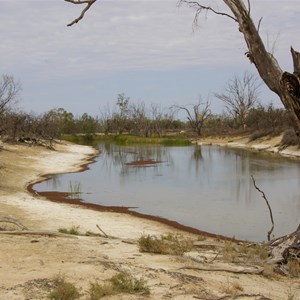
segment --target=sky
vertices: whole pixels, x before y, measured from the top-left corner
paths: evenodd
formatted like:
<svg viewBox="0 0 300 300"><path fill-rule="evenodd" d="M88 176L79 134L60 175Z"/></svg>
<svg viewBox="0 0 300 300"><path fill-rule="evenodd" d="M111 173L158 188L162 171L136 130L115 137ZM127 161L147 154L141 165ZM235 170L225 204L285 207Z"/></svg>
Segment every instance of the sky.
<svg viewBox="0 0 300 300"><path fill-rule="evenodd" d="M200 97L205 101L209 98L213 113L221 113L224 109L222 102L214 97L214 93L222 93L231 79L236 76L241 77L245 71L256 74L256 69L250 63L244 54L247 50L245 43L236 22L226 17L203 13L199 18L198 26L193 28L194 10L185 6L178 7L178 0L98 0L86 14L85 19L69 28L66 24L78 16L84 6L71 4L62 0L0 0L0 58L0 75L5 74L13 75L22 85L21 99L18 106L28 112L42 113L51 109L61 107L77 116L86 113L96 116L115 105L119 93L124 93L132 102L143 101L148 105L154 104L166 109L173 105L186 105L198 102ZM300 52L300 0L273 1L269 0L251 0L252 17L257 25L261 17L260 33L269 51L274 50L274 54L283 70L292 71L291 45ZM277 106L281 106L279 98L262 85L260 97L263 104L273 103ZM209 4L220 11L229 12L221 0L204 0L200 3Z"/></svg>

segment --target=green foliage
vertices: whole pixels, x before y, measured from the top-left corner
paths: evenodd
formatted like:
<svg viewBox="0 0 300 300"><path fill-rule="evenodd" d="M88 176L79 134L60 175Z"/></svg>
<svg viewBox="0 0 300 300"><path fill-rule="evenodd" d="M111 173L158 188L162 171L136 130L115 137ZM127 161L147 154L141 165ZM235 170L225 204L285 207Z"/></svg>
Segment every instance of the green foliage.
<svg viewBox="0 0 300 300"><path fill-rule="evenodd" d="M128 135L118 135L114 137L114 142L115 142L120 145L135 144L159 144L167 146L186 146L191 145L191 141L187 139L181 138L183 139L161 138L148 138L136 136Z"/></svg>
<svg viewBox="0 0 300 300"><path fill-rule="evenodd" d="M60 228L57 230L61 233L74 235L78 235L80 234L79 230L79 226L75 226L73 225L70 229L64 228Z"/></svg>
<svg viewBox="0 0 300 300"><path fill-rule="evenodd" d="M192 242L189 240L181 240L176 236L170 234L168 235L163 235L159 238L154 236L147 235L143 235L139 238L138 243L140 252L146 252L160 254L182 255L186 252L190 251L192 248Z"/></svg>
<svg viewBox="0 0 300 300"><path fill-rule="evenodd" d="M109 282L102 285L98 283L91 283L89 291L90 297L91 300L97 300L103 297L120 293L138 294L142 294L146 295L150 294L150 290L147 286L145 281L134 278L133 276L126 272L120 272L109 279Z"/></svg>
<svg viewBox="0 0 300 300"><path fill-rule="evenodd" d="M64 277L60 276L58 276L54 281L55 288L54 289L48 296L49 299L58 300L74 300L79 298L80 294L78 290L75 286L74 284L65 281Z"/></svg>

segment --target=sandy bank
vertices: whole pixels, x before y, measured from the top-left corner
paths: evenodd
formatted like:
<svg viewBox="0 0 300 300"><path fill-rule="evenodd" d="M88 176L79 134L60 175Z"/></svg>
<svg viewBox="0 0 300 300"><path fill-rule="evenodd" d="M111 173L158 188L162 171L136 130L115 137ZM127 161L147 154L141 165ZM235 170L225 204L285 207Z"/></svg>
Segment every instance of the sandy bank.
<svg viewBox="0 0 300 300"><path fill-rule="evenodd" d="M271 153L286 157L293 158L300 158L300 150L298 146L281 147L279 146L282 139L282 135L272 137L264 137L257 139L253 141L250 140L249 136L238 136L234 137L230 136L218 137L212 137L202 138L197 141L197 144L202 145L216 145L224 147L228 147L232 148L249 150L254 151L262 151Z"/></svg>

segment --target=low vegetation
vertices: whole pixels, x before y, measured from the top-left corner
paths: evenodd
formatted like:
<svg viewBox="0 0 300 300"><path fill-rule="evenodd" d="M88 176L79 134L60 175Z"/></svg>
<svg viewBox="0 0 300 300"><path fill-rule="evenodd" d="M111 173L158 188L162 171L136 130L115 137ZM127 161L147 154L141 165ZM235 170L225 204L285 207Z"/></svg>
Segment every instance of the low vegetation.
<svg viewBox="0 0 300 300"><path fill-rule="evenodd" d="M126 272L120 272L112 277L106 282L104 284L100 284L96 282L90 284L89 294L91 300L97 300L103 297L120 293L139 294L147 295L151 292L147 286L145 281L141 279L137 279L133 277L133 276Z"/></svg>
<svg viewBox="0 0 300 300"><path fill-rule="evenodd" d="M242 244L234 243L229 241L225 243L225 245L223 253L223 258L231 262L250 262L261 263L268 257L269 253L268 249L265 245L261 244L254 244L240 243Z"/></svg>
<svg viewBox="0 0 300 300"><path fill-rule="evenodd" d="M78 235L80 234L79 230L79 226L75 226L73 225L72 227L68 229L69 228L60 228L57 230L61 233L74 235Z"/></svg>
<svg viewBox="0 0 300 300"><path fill-rule="evenodd" d="M52 292L51 291L47 298L54 300L74 300L80 298L80 294L78 290L75 286L75 285L69 282L67 282L63 276L59 275L54 280L54 288Z"/></svg>
<svg viewBox="0 0 300 300"><path fill-rule="evenodd" d="M167 235L163 235L159 238L155 236L147 235L143 235L139 238L138 243L139 248L140 252L146 252L160 254L182 255L186 252L190 251L192 248L192 241L185 239L181 239L177 236L169 234Z"/></svg>

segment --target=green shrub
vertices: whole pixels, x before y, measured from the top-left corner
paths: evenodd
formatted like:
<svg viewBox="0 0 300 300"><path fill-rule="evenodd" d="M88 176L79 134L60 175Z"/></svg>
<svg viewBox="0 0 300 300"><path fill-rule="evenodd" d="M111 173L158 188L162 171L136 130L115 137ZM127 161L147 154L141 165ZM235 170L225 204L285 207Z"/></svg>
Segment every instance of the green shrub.
<svg viewBox="0 0 300 300"><path fill-rule="evenodd" d="M79 226L75 226L73 225L70 229L64 228L60 228L57 230L61 233L74 235L78 235L80 234L79 230Z"/></svg>

